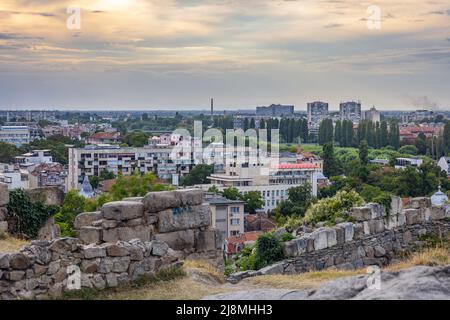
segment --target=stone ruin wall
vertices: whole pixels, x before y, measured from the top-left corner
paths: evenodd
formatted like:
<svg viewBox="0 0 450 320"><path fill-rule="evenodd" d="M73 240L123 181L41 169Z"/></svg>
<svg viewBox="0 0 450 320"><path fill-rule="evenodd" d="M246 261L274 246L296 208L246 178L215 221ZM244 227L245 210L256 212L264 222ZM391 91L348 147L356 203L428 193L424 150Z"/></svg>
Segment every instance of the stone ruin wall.
<svg viewBox="0 0 450 320"><path fill-rule="evenodd" d="M390 213L386 214L384 207L378 204L369 204L362 207L352 208L349 213L355 222L340 223L333 227L322 227L307 233L303 232L294 239L283 244L284 255L289 258L283 261L256 271L246 271L235 273L228 278L229 282L235 283L247 277L270 274L292 274L331 268L350 270L376 265L381 267L393 262L406 250L413 249L421 244L424 235L448 235L450 228L450 207L440 207L432 206L430 198L414 198L404 207L401 198L393 197Z"/></svg>
<svg viewBox="0 0 450 320"><path fill-rule="evenodd" d="M203 204L203 193L199 190L178 190L150 193L142 198L133 198L105 204L100 212L84 213L77 217L75 223L79 238L59 238L52 240L41 240L33 241L16 253L8 254L0 254L0 299L44 299L61 297L73 279L69 274L77 267L81 272L81 288L89 288L102 289L126 284L136 280L143 275L152 275L163 269L181 265L183 259L191 257L207 259L219 266L223 266L221 247L222 240L217 232L210 229L211 219L208 206Z"/></svg>

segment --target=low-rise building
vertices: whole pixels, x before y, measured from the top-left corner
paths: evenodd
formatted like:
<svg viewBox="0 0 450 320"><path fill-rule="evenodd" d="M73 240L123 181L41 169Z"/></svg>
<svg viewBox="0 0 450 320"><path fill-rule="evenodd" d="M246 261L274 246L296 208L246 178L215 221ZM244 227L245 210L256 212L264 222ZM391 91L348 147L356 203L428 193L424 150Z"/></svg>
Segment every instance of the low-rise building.
<svg viewBox="0 0 450 320"><path fill-rule="evenodd" d="M23 154L14 158L14 162L22 165L31 164L37 165L38 164L49 164L53 163L53 157L51 153L51 150L33 150L33 151Z"/></svg>
<svg viewBox="0 0 450 320"><path fill-rule="evenodd" d="M225 240L225 244L224 246L226 255L228 256L232 256L238 253L246 246L252 245L256 243L257 239L261 236L263 232L261 231L252 231L248 232L245 232L237 236L230 237Z"/></svg>
<svg viewBox="0 0 450 320"><path fill-rule="evenodd" d="M0 182L5 183L10 190L17 189L30 189L29 180L29 175L28 171L21 169L16 165L4 164L0 164Z"/></svg>
<svg viewBox="0 0 450 320"><path fill-rule="evenodd" d="M411 158L396 158L395 161L395 169L404 169L408 167L413 167L417 168L421 166L423 162L423 160L419 158L415 157Z"/></svg>
<svg viewBox="0 0 450 320"><path fill-rule="evenodd" d="M30 188L53 187L58 187L64 190L66 186L67 172L63 165L56 163L41 163L34 167L29 176L30 184L29 182Z"/></svg>
<svg viewBox="0 0 450 320"><path fill-rule="evenodd" d="M438 166L440 167L442 171L445 171L450 177L450 157L441 157L438 162Z"/></svg>
<svg viewBox="0 0 450 320"><path fill-rule="evenodd" d="M114 144L119 142L120 140L120 136L118 132L99 132L92 134L86 141L90 144Z"/></svg>

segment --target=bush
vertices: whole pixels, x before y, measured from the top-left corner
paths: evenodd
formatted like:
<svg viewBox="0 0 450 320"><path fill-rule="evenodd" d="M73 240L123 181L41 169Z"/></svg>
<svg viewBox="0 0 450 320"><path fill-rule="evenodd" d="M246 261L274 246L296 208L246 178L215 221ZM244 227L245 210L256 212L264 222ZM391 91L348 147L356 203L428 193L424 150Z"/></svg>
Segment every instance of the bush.
<svg viewBox="0 0 450 320"><path fill-rule="evenodd" d="M49 218L57 212L58 207L54 206L48 206L40 202L33 203L25 192L21 189L17 189L10 192L10 201L7 208L8 210L8 216L12 221L12 234L16 234L24 237L28 239L32 239L36 238L40 229L46 222Z"/></svg>
<svg viewBox="0 0 450 320"><path fill-rule="evenodd" d="M271 233L265 233L259 237L256 243L256 258L255 265L256 269L259 269L278 261L283 260L283 253L281 244L278 238Z"/></svg>
<svg viewBox="0 0 450 320"><path fill-rule="evenodd" d="M309 208L305 216L305 222L314 224L320 222L327 222L334 223L336 218L343 218L344 212L355 206L359 206L363 204L364 200L356 191L352 190L352 191L338 191L334 197L322 199L320 200Z"/></svg>

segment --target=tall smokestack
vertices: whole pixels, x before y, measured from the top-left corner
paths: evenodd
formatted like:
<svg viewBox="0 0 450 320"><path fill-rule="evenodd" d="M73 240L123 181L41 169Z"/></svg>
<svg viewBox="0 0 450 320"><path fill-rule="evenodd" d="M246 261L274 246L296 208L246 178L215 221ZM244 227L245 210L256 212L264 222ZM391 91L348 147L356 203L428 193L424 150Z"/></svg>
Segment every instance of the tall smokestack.
<svg viewBox="0 0 450 320"><path fill-rule="evenodd" d="M211 118L213 121L214 117L213 119L214 111L214 100L215 99L211 98Z"/></svg>

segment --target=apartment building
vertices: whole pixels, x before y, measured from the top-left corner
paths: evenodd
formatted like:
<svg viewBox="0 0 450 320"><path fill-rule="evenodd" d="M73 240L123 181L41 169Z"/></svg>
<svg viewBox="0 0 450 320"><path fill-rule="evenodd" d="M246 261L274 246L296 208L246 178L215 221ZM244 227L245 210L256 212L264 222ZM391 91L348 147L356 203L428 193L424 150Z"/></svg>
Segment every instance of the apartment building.
<svg viewBox="0 0 450 320"><path fill-rule="evenodd" d="M351 101L349 102L344 102L340 103L340 115L342 120L349 120L356 123L360 121L361 119L361 103L359 102Z"/></svg>
<svg viewBox="0 0 450 320"><path fill-rule="evenodd" d="M69 148L68 190L79 189L81 183L83 182L84 176L97 176L104 170L118 174L129 175L138 170L142 173L150 172L154 173L161 179L171 180L177 184L178 178L189 173L194 164L191 148L185 148L181 147L177 149L167 146L147 146L139 148L131 147L124 148L119 146L105 145L98 145L94 146L87 146L83 148Z"/></svg>
<svg viewBox="0 0 450 320"><path fill-rule="evenodd" d="M16 145L17 146L21 146L21 145L29 143L31 139L30 129L26 126L0 126L0 142L4 142Z"/></svg>
<svg viewBox="0 0 450 320"><path fill-rule="evenodd" d="M319 101L315 101L307 104L308 124L309 131L312 133L317 133L319 126L321 121L327 117L328 117L329 111L329 107L328 103L323 102Z"/></svg>
<svg viewBox="0 0 450 320"><path fill-rule="evenodd" d="M280 117L293 116L294 114L294 106L292 105L287 105L273 104L269 106L261 106L256 108L256 116L273 117Z"/></svg>
<svg viewBox="0 0 450 320"><path fill-rule="evenodd" d="M266 212L273 210L281 201L288 199L288 189L308 183L312 186L312 194L317 196L317 179L321 170L320 165L313 163L298 163L278 164L277 159L273 159L273 164L252 163L246 162L241 163L235 162L225 164L225 173L213 174L208 177L212 185L216 186L220 190L228 188L237 188L241 193L245 194L251 191L256 191L260 193L264 202L263 210Z"/></svg>
<svg viewBox="0 0 450 320"><path fill-rule="evenodd" d="M381 114L374 106L369 110L367 110L363 112L363 118L370 121L374 123L381 122Z"/></svg>
<svg viewBox="0 0 450 320"><path fill-rule="evenodd" d="M46 163L44 164L49 164L53 163L53 158L51 154L51 150L33 150L33 151L23 154L14 158L14 162L23 165L31 164L35 165L40 164Z"/></svg>
<svg viewBox="0 0 450 320"><path fill-rule="evenodd" d="M221 238L224 239L233 236L241 235L244 231L244 208L245 202L238 200L230 200L218 195L213 195L206 193L204 199L205 203L208 203L211 215L212 227L221 233Z"/></svg>
<svg viewBox="0 0 450 320"><path fill-rule="evenodd" d="M0 164L0 182L6 184L9 190L18 189L30 189L29 174L27 170L20 169L17 165L5 164Z"/></svg>

